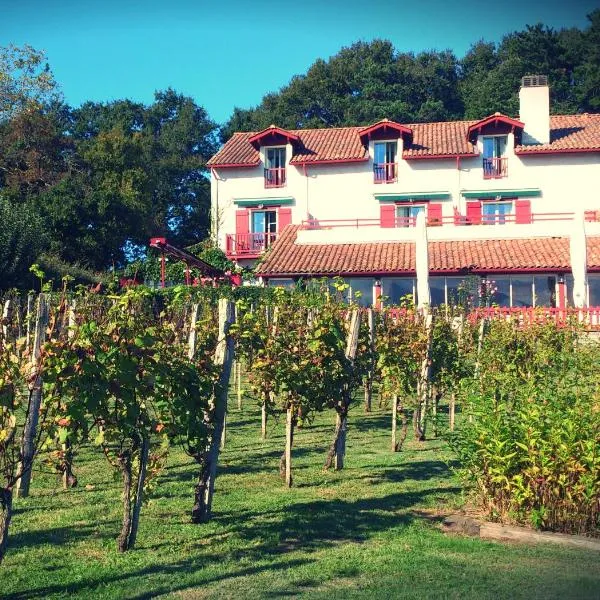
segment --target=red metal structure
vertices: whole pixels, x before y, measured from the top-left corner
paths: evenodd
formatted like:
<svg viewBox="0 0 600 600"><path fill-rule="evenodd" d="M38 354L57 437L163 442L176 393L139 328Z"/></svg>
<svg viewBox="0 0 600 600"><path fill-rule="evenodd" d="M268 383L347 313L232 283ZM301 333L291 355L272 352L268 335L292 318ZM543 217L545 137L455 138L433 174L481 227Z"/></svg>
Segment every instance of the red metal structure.
<svg viewBox="0 0 600 600"><path fill-rule="evenodd" d="M150 246L161 251L161 287L165 288L166 268L166 255L175 258L183 262L186 266L186 284L191 286L190 267L195 267L205 275L214 279L225 277L225 272L207 263L201 259L183 249L170 245L164 237L150 238Z"/></svg>

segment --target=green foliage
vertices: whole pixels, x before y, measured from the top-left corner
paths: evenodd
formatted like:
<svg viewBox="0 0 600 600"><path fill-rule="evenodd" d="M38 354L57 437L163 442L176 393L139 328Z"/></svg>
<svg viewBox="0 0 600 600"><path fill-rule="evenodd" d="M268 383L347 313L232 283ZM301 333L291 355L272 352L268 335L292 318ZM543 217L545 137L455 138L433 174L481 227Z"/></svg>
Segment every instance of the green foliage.
<svg viewBox="0 0 600 600"><path fill-rule="evenodd" d="M574 533L594 533L600 525L598 499L600 492L600 378L596 343L581 339L576 329L549 324L520 329L514 321L492 321L481 351L479 377L465 380L462 392L464 410L470 417L451 440L461 462L463 476L474 485L482 504L492 517L511 520L541 528Z"/></svg>
<svg viewBox="0 0 600 600"><path fill-rule="evenodd" d="M56 89L56 83L47 63L44 52L36 50L27 44L21 47L11 44L6 47L0 47L0 122L29 107L38 106L47 102L53 97Z"/></svg>
<svg viewBox="0 0 600 600"><path fill-rule="evenodd" d="M6 289L25 284L31 287L32 279L28 274L29 266L35 261L46 246L46 234L43 222L37 211L30 203L18 204L0 196L0 247L2 251L0 255L0 271L2 275L0 287Z"/></svg>
<svg viewBox="0 0 600 600"><path fill-rule="evenodd" d="M371 42L359 42L345 48L327 61L319 59L310 67L305 75L296 76L278 93L271 93L265 96L260 106L249 110L236 109L224 129L224 139L228 138L235 131L260 130L272 123L291 128L331 127L335 126L368 124L386 117L403 122L454 119L462 115L462 103L457 92L457 59L451 52L397 53L389 41L375 40Z"/></svg>
<svg viewBox="0 0 600 600"><path fill-rule="evenodd" d="M481 40L474 43L464 57L457 59L450 51L413 53L398 53L389 41L358 42L342 49L328 60L318 59L304 74L296 76L279 91L266 94L259 106L249 109L235 108L233 114L222 130L222 139L227 140L234 131L262 130L273 123L286 128L314 128L370 124L382 118L389 118L403 123L440 121L458 119L478 119L498 111L511 115L518 115L518 94L521 76L533 74L548 74L551 92L551 110L557 114L597 111L600 105L600 57L598 53L600 30L600 9L589 14L590 25L586 30L562 29L557 31L539 24L506 35L498 45Z"/></svg>

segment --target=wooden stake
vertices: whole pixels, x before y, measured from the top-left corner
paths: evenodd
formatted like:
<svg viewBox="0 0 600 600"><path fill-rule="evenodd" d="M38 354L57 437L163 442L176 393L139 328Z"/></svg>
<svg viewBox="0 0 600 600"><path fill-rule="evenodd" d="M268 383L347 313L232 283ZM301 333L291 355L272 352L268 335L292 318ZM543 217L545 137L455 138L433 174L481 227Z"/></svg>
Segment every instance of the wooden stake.
<svg viewBox="0 0 600 600"><path fill-rule="evenodd" d="M242 411L242 395L241 372L241 360L236 361L237 379L237 400L238 410Z"/></svg>
<svg viewBox="0 0 600 600"><path fill-rule="evenodd" d="M294 429L294 423L295 417L293 413L294 410L292 405L289 405L286 412L286 434L285 457L285 483L288 488L292 486L291 462L292 454L293 437Z"/></svg>
<svg viewBox="0 0 600 600"><path fill-rule="evenodd" d="M188 340L188 357L190 361L194 358L197 340L197 332L196 327L198 319L199 313L199 304L195 303L192 308L190 320L190 328Z"/></svg>
<svg viewBox="0 0 600 600"><path fill-rule="evenodd" d="M33 307L33 303L34 299L33 294L29 293L27 299L27 305L26 328L26 349L29 350L31 341L31 326Z"/></svg>
<svg viewBox="0 0 600 600"><path fill-rule="evenodd" d="M449 416L450 424L449 422L450 431L454 431L455 423L455 407L456 397L455 393L452 393L451 395L449 407Z"/></svg>
<svg viewBox="0 0 600 600"><path fill-rule="evenodd" d="M214 357L214 364L221 367L221 371L216 394L213 400L214 430L207 458L207 480L205 488L203 512L203 520L210 519L221 439L226 417L228 390L231 373L232 362L234 358L234 343L229 331L231 326L234 322L234 303L226 299L220 299L219 304L219 328L218 339Z"/></svg>
<svg viewBox="0 0 600 600"><path fill-rule="evenodd" d="M35 445L42 395L42 376L39 365L42 344L45 342L49 308L48 301L41 292L38 298L38 306L31 364L31 372L34 379L29 389L29 399L21 446L21 461L18 467L18 474L17 493L18 497L27 497L29 493L32 465L35 454Z"/></svg>
<svg viewBox="0 0 600 600"><path fill-rule="evenodd" d="M392 452L397 452L397 423L398 401L398 395L393 393L392 408L392 429L391 448Z"/></svg>
<svg viewBox="0 0 600 600"><path fill-rule="evenodd" d="M10 333L10 329L9 326L12 314L12 304L10 299L7 299L5 302L2 315L2 334L4 342L8 342Z"/></svg>

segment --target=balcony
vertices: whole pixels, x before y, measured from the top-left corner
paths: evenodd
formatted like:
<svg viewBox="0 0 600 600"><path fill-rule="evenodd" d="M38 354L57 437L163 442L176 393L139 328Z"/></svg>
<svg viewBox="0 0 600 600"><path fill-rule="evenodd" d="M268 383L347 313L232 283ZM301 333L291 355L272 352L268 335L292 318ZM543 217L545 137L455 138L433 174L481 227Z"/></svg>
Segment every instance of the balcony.
<svg viewBox="0 0 600 600"><path fill-rule="evenodd" d="M574 213L532 213L529 222L524 222L513 214L502 215L503 223L493 222L482 215L477 219L458 213L454 215L444 215L440 218L429 219L427 223L427 234L431 241L503 239L523 239L533 237L567 237L571 236ZM297 234L297 244L348 244L415 240L417 235L415 218L402 217L395 220L395 227L381 227L381 219L361 219L325 220L313 219L303 221ZM586 232L591 236L600 235L600 211L586 211Z"/></svg>
<svg viewBox="0 0 600 600"><path fill-rule="evenodd" d="M397 181L397 163L380 163L378 164L374 164L373 168L374 172L374 183L378 184L381 183L392 183Z"/></svg>
<svg viewBox="0 0 600 600"><path fill-rule="evenodd" d="M226 255L231 258L245 258L250 259L257 258L267 249L272 245L276 238L277 233L248 233L244 234L227 234L226 239Z"/></svg>
<svg viewBox="0 0 600 600"><path fill-rule="evenodd" d="M507 168L508 164L508 159L504 156L499 158L483 158L483 173L484 179L497 179L507 177L508 172Z"/></svg>
<svg viewBox="0 0 600 600"><path fill-rule="evenodd" d="M479 215L477 221L457 212L453 215L436 218L426 218L428 227L453 226L496 225L505 224L522 224L564 222L572 221L576 214L572 212L548 213L532 213L527 223L521 223L513 212L500 215ZM338 219L334 220L310 219L302 221L300 229L305 230L324 230L342 228L381 228L381 219L368 219L356 218L354 219ZM417 219L413 216L408 217L395 217L395 228L415 228ZM600 210L596 211L585 211L585 221L589 223L600 223Z"/></svg>
<svg viewBox="0 0 600 600"><path fill-rule="evenodd" d="M286 171L285 167L283 168L264 168L264 178L265 188L278 188L286 186Z"/></svg>

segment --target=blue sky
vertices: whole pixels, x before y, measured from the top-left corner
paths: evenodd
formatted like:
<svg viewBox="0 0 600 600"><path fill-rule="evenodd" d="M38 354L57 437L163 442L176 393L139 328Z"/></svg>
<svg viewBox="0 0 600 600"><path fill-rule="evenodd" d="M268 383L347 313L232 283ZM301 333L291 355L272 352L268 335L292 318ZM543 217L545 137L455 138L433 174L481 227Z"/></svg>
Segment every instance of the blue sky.
<svg viewBox="0 0 600 600"><path fill-rule="evenodd" d="M504 34L540 22L555 28L587 25L586 14L600 6L600 0L505 0L491 1L411 0L304 0L300 1L184 0L159 1L153 0L0 0L0 45L27 43L45 52L68 103L77 105L86 100L105 101L125 97L145 102L151 102L155 90L170 87L195 98L217 122L225 122L234 106L246 108L258 104L265 93L280 89L294 74L303 73L318 57L327 58L354 41L388 38L400 52L450 48L460 57L478 38L498 42Z"/></svg>

